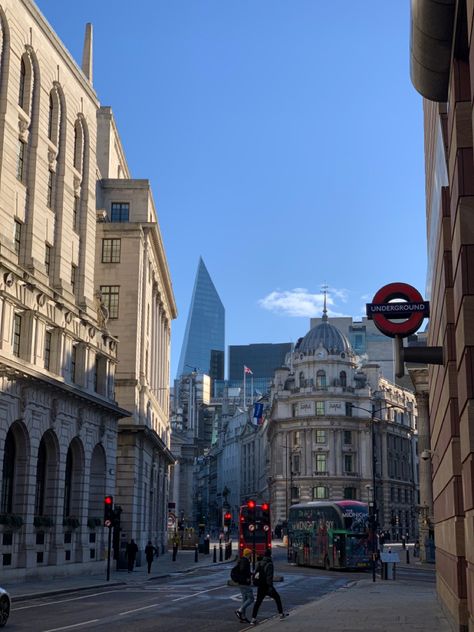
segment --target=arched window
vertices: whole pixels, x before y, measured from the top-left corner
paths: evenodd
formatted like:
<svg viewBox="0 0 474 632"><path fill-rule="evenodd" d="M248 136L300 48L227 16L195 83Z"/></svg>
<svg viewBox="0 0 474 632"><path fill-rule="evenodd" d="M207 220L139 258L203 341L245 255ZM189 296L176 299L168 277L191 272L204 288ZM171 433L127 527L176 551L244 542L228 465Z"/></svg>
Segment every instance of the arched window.
<svg viewBox="0 0 474 632"><path fill-rule="evenodd" d="M105 494L106 466L106 459L104 450L101 444L97 444L94 448L91 459L90 472L89 500L88 513L88 518L92 519L94 518L101 519L103 512L103 505Z"/></svg>
<svg viewBox="0 0 474 632"><path fill-rule="evenodd" d="M77 120L75 124L74 131L74 168L80 173L82 173L83 167L84 136L82 126L80 120Z"/></svg>
<svg viewBox="0 0 474 632"><path fill-rule="evenodd" d="M324 370L318 370L316 376L316 386L319 388L325 388L327 384L326 383L326 374Z"/></svg>
<svg viewBox="0 0 474 632"><path fill-rule="evenodd" d="M40 443L37 462L36 483L35 513L36 516L43 516L44 514L45 495L46 487L46 478L47 452L44 437L43 437Z"/></svg>
<svg viewBox="0 0 474 632"><path fill-rule="evenodd" d="M339 377L341 386L344 387L348 386L347 385L347 378L346 373L345 371L341 371Z"/></svg>
<svg viewBox="0 0 474 632"><path fill-rule="evenodd" d="M13 504L13 495L15 475L16 444L12 430L10 429L7 434L4 447L4 455L2 473L2 483L1 494L0 513L11 513Z"/></svg>
<svg viewBox="0 0 474 632"><path fill-rule="evenodd" d="M69 446L66 459L65 475L64 498L64 518L70 515L72 485L73 458L72 453L71 446Z"/></svg>
<svg viewBox="0 0 474 632"><path fill-rule="evenodd" d="M48 125L48 137L51 141L52 139L53 129L54 107L54 103L53 94L54 93L50 92L49 97L49 104Z"/></svg>
<svg viewBox="0 0 474 632"><path fill-rule="evenodd" d="M25 94L26 78L26 66L25 61L23 56L21 59L20 66L19 88L18 105L24 109Z"/></svg>

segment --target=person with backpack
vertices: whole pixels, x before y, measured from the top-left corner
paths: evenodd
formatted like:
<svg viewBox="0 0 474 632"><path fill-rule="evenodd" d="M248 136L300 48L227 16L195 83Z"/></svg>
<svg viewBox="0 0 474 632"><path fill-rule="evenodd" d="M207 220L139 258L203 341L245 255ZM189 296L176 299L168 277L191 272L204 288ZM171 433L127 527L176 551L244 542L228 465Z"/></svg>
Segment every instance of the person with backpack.
<svg viewBox="0 0 474 632"><path fill-rule="evenodd" d="M238 562L233 568L231 572L231 579L238 584L241 592L242 602L240 608L234 611L240 622L245 623L250 623L249 619L246 616L246 609L253 604L254 600L253 590L251 584L251 571L250 560L252 552L249 548L244 548L242 556Z"/></svg>
<svg viewBox="0 0 474 632"><path fill-rule="evenodd" d="M274 565L271 557L272 553L271 549L267 548L263 557L256 565L254 576L254 583L257 587L257 598L253 606L252 617L250 625L255 626L258 622L256 618L258 613L259 608L264 599L267 595L275 600L280 619L284 619L288 614L284 613L280 596L273 585L274 573Z"/></svg>

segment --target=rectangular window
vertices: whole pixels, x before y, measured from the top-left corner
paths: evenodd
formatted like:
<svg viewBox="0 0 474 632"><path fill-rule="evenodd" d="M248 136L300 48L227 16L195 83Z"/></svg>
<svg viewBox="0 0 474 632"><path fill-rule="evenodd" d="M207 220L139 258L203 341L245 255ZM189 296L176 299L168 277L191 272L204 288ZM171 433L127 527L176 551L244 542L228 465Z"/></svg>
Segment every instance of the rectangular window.
<svg viewBox="0 0 474 632"><path fill-rule="evenodd" d="M47 204L48 208L52 209L53 207L53 192L54 178L54 174L52 170L49 170L48 174L47 191Z"/></svg>
<svg viewBox="0 0 474 632"><path fill-rule="evenodd" d="M344 471L347 473L352 473L353 471L353 459L352 455L350 455L346 454L345 456L344 454Z"/></svg>
<svg viewBox="0 0 474 632"><path fill-rule="evenodd" d="M316 404L316 415L321 415L321 416L325 414L325 403L321 401L317 401Z"/></svg>
<svg viewBox="0 0 474 632"><path fill-rule="evenodd" d="M121 254L121 239L112 238L102 239L102 263L119 263Z"/></svg>
<svg viewBox="0 0 474 632"><path fill-rule="evenodd" d="M77 293L76 292L77 282L77 268L78 267L73 264L71 266L71 286L73 294Z"/></svg>
<svg viewBox="0 0 474 632"><path fill-rule="evenodd" d="M329 492L328 487L324 486L316 486L318 487L313 487L312 492L312 496L314 500L316 500L327 499L329 496Z"/></svg>
<svg viewBox="0 0 474 632"><path fill-rule="evenodd" d="M300 432L298 431L294 431L293 436L293 445L296 446L300 446L301 442L300 437Z"/></svg>
<svg viewBox="0 0 474 632"><path fill-rule="evenodd" d="M76 345L73 345L71 351L71 380L74 384L76 381L76 367L77 353L77 349Z"/></svg>
<svg viewBox="0 0 474 632"><path fill-rule="evenodd" d="M16 357L20 357L21 330L22 318L19 314L15 314L14 318L13 337L13 353Z"/></svg>
<svg viewBox="0 0 474 632"><path fill-rule="evenodd" d="M51 258L51 251L52 249L50 245L46 244L45 247L45 262L44 260L46 274L48 275L50 274Z"/></svg>
<svg viewBox="0 0 474 632"><path fill-rule="evenodd" d="M78 229L78 227L80 202L80 200L79 196L74 196L73 211L73 229L76 233Z"/></svg>
<svg viewBox="0 0 474 632"><path fill-rule="evenodd" d="M356 488L352 487L347 487L345 488L344 489L344 499L349 500L356 500Z"/></svg>
<svg viewBox="0 0 474 632"><path fill-rule="evenodd" d="M15 223L14 232L14 246L16 254L20 255L21 242L22 228L22 224L19 220L15 220L14 225Z"/></svg>
<svg viewBox="0 0 474 632"><path fill-rule="evenodd" d="M111 222L129 222L129 203L112 202L111 207Z"/></svg>
<svg viewBox="0 0 474 632"><path fill-rule="evenodd" d="M50 369L51 348L52 338L52 334L50 331L46 331L45 333L44 352L44 368L48 370Z"/></svg>
<svg viewBox="0 0 474 632"><path fill-rule="evenodd" d="M293 455L292 460L292 473L295 474L299 474L300 472L300 456L298 455Z"/></svg>
<svg viewBox="0 0 474 632"><path fill-rule="evenodd" d="M119 294L120 286L101 286L100 288L103 302L107 309L110 319L114 319L118 318L119 314Z"/></svg>
<svg viewBox="0 0 474 632"><path fill-rule="evenodd" d="M352 416L352 410L353 412L352 403L350 402L346 402L345 405L345 412L346 416Z"/></svg>
<svg viewBox="0 0 474 632"><path fill-rule="evenodd" d="M23 140L19 140L17 160L17 179L21 182L23 182L24 178L25 154L26 144Z"/></svg>
<svg viewBox="0 0 474 632"><path fill-rule="evenodd" d="M321 444L326 444L327 442L327 431L323 429L318 429L315 431L316 439L316 443Z"/></svg>
<svg viewBox="0 0 474 632"><path fill-rule="evenodd" d="M316 457L316 463L315 461L316 469L316 473L321 474L321 473L325 474L327 471L327 455L325 454L317 454Z"/></svg>
<svg viewBox="0 0 474 632"><path fill-rule="evenodd" d="M292 487L291 488L291 499L299 499L299 487L294 486Z"/></svg>
<svg viewBox="0 0 474 632"><path fill-rule="evenodd" d="M344 430L344 444L347 445L351 445L352 443L352 431L348 430Z"/></svg>

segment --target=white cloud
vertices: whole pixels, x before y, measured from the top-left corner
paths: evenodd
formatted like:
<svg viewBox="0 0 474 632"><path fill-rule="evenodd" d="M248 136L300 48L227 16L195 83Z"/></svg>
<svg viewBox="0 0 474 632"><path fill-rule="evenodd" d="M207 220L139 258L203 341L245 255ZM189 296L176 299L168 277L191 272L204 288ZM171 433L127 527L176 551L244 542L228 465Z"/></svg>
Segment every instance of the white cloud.
<svg viewBox="0 0 474 632"><path fill-rule="evenodd" d="M270 293L266 296L257 302L262 308L272 312L288 316L299 317L317 317L322 315L324 300L324 293L311 293L305 288L293 288L295 289L283 291L277 290ZM326 298L328 313L329 316L335 317L344 315L331 309L334 304L333 296L335 296L344 302L347 300L347 290L339 290L331 288Z"/></svg>

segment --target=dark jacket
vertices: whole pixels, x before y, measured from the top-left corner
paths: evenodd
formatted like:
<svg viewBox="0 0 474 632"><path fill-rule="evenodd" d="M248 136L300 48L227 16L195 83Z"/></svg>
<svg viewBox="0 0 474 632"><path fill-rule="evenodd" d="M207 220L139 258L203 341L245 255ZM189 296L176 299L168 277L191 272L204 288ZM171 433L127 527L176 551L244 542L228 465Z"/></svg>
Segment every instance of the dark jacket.
<svg viewBox="0 0 474 632"><path fill-rule="evenodd" d="M152 559L153 559L156 551L156 548L152 545L147 545L145 548L145 555L147 560Z"/></svg>
<svg viewBox="0 0 474 632"><path fill-rule="evenodd" d="M264 576L266 586L269 587L273 586L274 568L273 562L271 558L265 556L258 562L255 571L259 570L260 577Z"/></svg>
<svg viewBox="0 0 474 632"><path fill-rule="evenodd" d="M251 584L251 568L249 559L243 555L239 562L239 571L241 579L238 583L246 586Z"/></svg>
<svg viewBox="0 0 474 632"><path fill-rule="evenodd" d="M128 558L131 559L135 559L136 555L138 551L138 547L136 543L135 542L131 542L127 544L126 549L126 553Z"/></svg>

